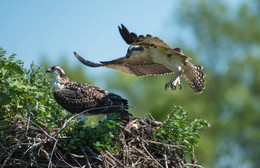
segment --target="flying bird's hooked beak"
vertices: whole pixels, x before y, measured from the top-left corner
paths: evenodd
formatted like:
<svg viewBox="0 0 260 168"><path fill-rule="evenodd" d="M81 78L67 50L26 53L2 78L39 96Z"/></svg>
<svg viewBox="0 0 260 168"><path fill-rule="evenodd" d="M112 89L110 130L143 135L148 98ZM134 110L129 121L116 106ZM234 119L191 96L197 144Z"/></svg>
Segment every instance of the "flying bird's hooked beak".
<svg viewBox="0 0 260 168"><path fill-rule="evenodd" d="M141 52L145 50L147 48L144 46L140 46L142 45L138 46L140 45L133 45L129 47L127 51L126 58L129 58L132 54L134 52Z"/></svg>

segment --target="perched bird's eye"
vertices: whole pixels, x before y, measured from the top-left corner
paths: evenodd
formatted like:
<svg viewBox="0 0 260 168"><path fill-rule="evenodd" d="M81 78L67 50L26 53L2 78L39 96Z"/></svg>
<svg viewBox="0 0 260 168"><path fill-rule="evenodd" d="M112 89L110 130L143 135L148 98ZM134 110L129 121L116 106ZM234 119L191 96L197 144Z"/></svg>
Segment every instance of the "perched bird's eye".
<svg viewBox="0 0 260 168"><path fill-rule="evenodd" d="M50 68L53 70L54 70L58 69L55 67Z"/></svg>

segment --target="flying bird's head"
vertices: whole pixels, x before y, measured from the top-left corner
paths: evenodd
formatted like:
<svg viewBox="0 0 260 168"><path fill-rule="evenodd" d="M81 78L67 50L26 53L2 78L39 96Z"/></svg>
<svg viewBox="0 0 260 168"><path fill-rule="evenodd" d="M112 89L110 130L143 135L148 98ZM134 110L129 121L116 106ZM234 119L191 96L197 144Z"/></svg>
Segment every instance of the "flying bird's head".
<svg viewBox="0 0 260 168"><path fill-rule="evenodd" d="M147 48L143 45L131 45L128 49L127 51L126 58L129 58L134 52L138 52L138 53L143 51Z"/></svg>
<svg viewBox="0 0 260 168"><path fill-rule="evenodd" d="M52 87L53 90L60 89L62 89L65 83L69 81L69 80L65 73L61 67L57 65L55 65L51 67L46 70L46 73L50 73L53 74L54 79Z"/></svg>

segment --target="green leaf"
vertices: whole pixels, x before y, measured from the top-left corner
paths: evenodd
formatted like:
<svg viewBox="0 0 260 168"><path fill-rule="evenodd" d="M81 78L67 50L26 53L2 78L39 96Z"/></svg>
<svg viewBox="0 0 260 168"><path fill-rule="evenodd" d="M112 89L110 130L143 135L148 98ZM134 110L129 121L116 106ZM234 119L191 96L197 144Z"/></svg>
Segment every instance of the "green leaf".
<svg viewBox="0 0 260 168"><path fill-rule="evenodd" d="M14 63L9 63L11 64L5 64L5 66L4 66L7 70L17 73L21 75L23 75L23 71L22 67L21 67L18 65Z"/></svg>
<svg viewBox="0 0 260 168"><path fill-rule="evenodd" d="M1 121L0 124L2 126L6 126L10 124L10 121L9 121L3 120L5 121Z"/></svg>
<svg viewBox="0 0 260 168"><path fill-rule="evenodd" d="M0 93L0 105L5 105L10 103L12 99L11 100L10 96L8 96L8 95L4 93Z"/></svg>

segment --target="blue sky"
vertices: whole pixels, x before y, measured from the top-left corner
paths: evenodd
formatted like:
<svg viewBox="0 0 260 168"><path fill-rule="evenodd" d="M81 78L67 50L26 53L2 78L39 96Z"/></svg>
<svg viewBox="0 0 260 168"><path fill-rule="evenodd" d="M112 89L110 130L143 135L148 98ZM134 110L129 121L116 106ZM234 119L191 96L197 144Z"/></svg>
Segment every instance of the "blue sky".
<svg viewBox="0 0 260 168"><path fill-rule="evenodd" d="M13 53L17 53L17 59L22 59L25 63L26 68L34 61L36 65L40 65L43 55L53 64L59 64L61 58L68 59L72 65L79 62L74 58L72 51L77 51L80 55L93 61L108 60L124 56L128 47L119 34L117 26L122 23L131 31L141 34L150 34L159 36L167 42L173 38L166 27L169 26L174 8L177 4L170 0L158 1L150 1L146 0L140 1L136 0L126 1L87 1L80 0L76 1L60 0L52 1L48 0L44 1L38 1L28 0L24 1L15 0L11 1L2 1L0 13L1 26L0 33L0 46L7 50L7 56Z"/></svg>

